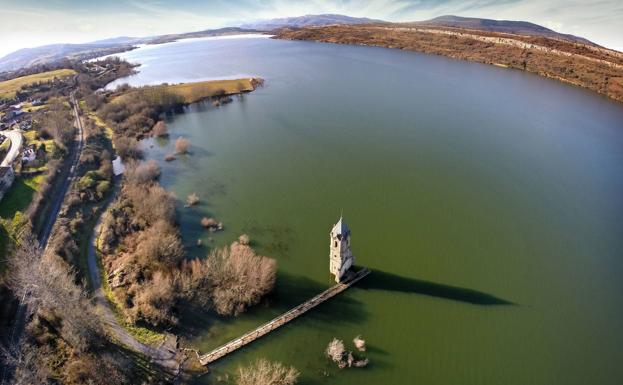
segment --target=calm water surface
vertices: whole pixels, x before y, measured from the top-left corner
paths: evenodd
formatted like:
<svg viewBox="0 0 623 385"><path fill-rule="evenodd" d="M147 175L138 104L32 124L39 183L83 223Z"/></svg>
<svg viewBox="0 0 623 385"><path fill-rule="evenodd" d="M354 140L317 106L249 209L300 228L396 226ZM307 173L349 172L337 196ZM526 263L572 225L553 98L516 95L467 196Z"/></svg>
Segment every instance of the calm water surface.
<svg viewBox="0 0 623 385"><path fill-rule="evenodd" d="M623 380L623 149L623 106L587 91L517 71L397 50L259 39L206 39L142 48L122 55L141 64L140 73L122 81L133 85L255 75L265 78L266 86L220 109L202 103L168 119L171 141L144 143L149 157L161 161L164 186L179 196L182 235L192 255L204 255L208 249L194 246L198 237L212 247L229 243L242 233L250 234L258 251L279 260L276 294L242 318L226 320L197 315L187 321L188 343L206 352L332 285L328 270L328 232L342 210L352 230L352 245L358 264L373 269L373 274L353 289L267 337L213 365L213 373L197 381L216 384L241 365L262 356L296 366L302 373L300 384L490 384L622 384ZM322 356L325 346L335 336L350 343L360 333L368 342L369 368L339 370ZM190 138L193 154L168 164L162 161L178 136ZM226 231L212 236L200 228L199 219L207 214L225 222ZM183 209L182 199L195 191L203 201L198 208Z"/></svg>

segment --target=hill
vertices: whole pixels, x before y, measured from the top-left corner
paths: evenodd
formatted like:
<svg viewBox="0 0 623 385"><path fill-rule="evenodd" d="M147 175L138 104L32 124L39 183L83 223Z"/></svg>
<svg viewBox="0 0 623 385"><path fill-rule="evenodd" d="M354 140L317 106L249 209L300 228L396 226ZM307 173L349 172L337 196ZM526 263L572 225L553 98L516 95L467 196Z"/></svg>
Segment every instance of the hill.
<svg viewBox="0 0 623 385"><path fill-rule="evenodd" d="M75 59L86 59L92 57L103 56L111 53L120 52L131 49L133 46L126 44L99 44L88 43L86 44L55 44L31 48L24 48L0 58L0 72L17 70L23 68L38 65L48 64L56 62L66 58Z"/></svg>
<svg viewBox="0 0 623 385"><path fill-rule="evenodd" d="M526 25L517 33L508 32L513 26L508 24L492 28L502 28L505 32L493 31L489 29L475 29L473 22L469 22L470 28L459 28L454 23L452 27L422 23L372 24L318 26L299 28L282 28L276 32L275 38L295 40L308 40L335 43L386 47L447 56L452 58L479 62L536 73L540 75L590 89L616 100L623 102L623 53L601 47L591 43L582 43L577 40L563 39L558 33L553 37L543 36L549 30L537 28L541 33L526 34Z"/></svg>
<svg viewBox="0 0 623 385"><path fill-rule="evenodd" d="M0 83L0 100L5 99L10 99L15 97L16 92L20 90L24 86L28 86L34 83L51 81L55 78L70 76L77 73L72 69L60 69L21 77L1 82Z"/></svg>
<svg viewBox="0 0 623 385"><path fill-rule="evenodd" d="M260 20L250 23L240 25L241 28L249 28L258 30L267 31L285 27L292 27L294 28L312 26L339 25L351 25L377 23L385 23L384 21L375 19L365 18L359 18L335 14L322 14L318 15L308 15L296 17L279 18Z"/></svg>
<svg viewBox="0 0 623 385"><path fill-rule="evenodd" d="M498 20L478 18L472 18L449 15L445 15L426 21L412 23L412 24L427 25L455 28L467 29L530 36L538 36L551 38L592 45L596 44L584 38L568 34L562 34L540 25L524 21Z"/></svg>
<svg viewBox="0 0 623 385"><path fill-rule="evenodd" d="M39 65L51 64L66 59L82 60L130 50L135 48L135 44L159 44L189 38L260 32L256 30L250 30L234 27L224 28L185 33L164 35L148 37L129 37L125 36L100 40L83 44L55 44L31 48L24 48L0 58L0 72L13 71L23 68Z"/></svg>
<svg viewBox="0 0 623 385"><path fill-rule="evenodd" d="M184 39L217 36L222 36L244 34L262 32L255 29L236 27L224 27L226 28L211 29L193 32L174 34L162 35L143 39L140 43L153 44L160 44Z"/></svg>

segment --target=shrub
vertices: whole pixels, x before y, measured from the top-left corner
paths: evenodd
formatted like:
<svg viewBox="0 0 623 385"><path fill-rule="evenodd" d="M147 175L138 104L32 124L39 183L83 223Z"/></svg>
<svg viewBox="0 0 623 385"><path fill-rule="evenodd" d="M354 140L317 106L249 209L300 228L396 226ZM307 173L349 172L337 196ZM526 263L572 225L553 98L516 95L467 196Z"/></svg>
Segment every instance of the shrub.
<svg viewBox="0 0 623 385"><path fill-rule="evenodd" d="M238 371L237 381L237 385L292 385L296 384L300 373L293 367L288 367L279 362L271 362L265 359L260 359L248 367L240 367Z"/></svg>
<svg viewBox="0 0 623 385"><path fill-rule="evenodd" d="M175 145L175 152L178 154L184 154L188 152L189 145L189 141L186 138L180 137L176 140Z"/></svg>
<svg viewBox="0 0 623 385"><path fill-rule="evenodd" d="M158 121L154 126L152 130L154 136L159 137L164 137L168 135L168 131L166 125L163 121Z"/></svg>
<svg viewBox="0 0 623 385"><path fill-rule="evenodd" d="M344 343L340 339L334 338L328 345L326 349L326 354L329 358L335 362L340 363L342 362L345 354L346 353Z"/></svg>
<svg viewBox="0 0 623 385"><path fill-rule="evenodd" d="M218 225L218 222L213 218L203 217L200 222L203 227L208 228L214 227Z"/></svg>
<svg viewBox="0 0 623 385"><path fill-rule="evenodd" d="M110 183L108 180L99 181L96 187L96 192L100 200L109 189L110 187Z"/></svg>
<svg viewBox="0 0 623 385"><path fill-rule="evenodd" d="M195 193L189 194L186 200L186 207L190 207L197 204L200 201L198 195Z"/></svg>
<svg viewBox="0 0 623 385"><path fill-rule="evenodd" d="M150 161L140 163L132 162L128 163L126 168L125 175L126 180L129 184L138 185L143 185L156 180L160 175L160 168L155 160L148 160Z"/></svg>
<svg viewBox="0 0 623 385"><path fill-rule="evenodd" d="M210 253L203 262L203 269L206 273L211 284L211 299L216 312L222 315L238 315L245 311L247 307L258 303L262 297L272 291L276 277L276 260L258 255L249 247L235 243L229 247L217 250ZM208 295L204 287L204 292L199 294Z"/></svg>
<svg viewBox="0 0 623 385"><path fill-rule="evenodd" d="M142 151L139 149L137 140L133 138L122 136L115 136L113 140L114 145L117 153L123 160L134 159L140 159L142 156Z"/></svg>
<svg viewBox="0 0 623 385"><path fill-rule="evenodd" d="M133 318L135 322L141 320L156 326L165 326L177 324L178 320L174 314L174 308L176 300L176 294L170 278L166 276L161 272L156 272L151 280L142 285L134 300Z"/></svg>
<svg viewBox="0 0 623 385"><path fill-rule="evenodd" d="M176 266L179 261L183 258L184 251L178 231L167 221L160 219L140 234L136 252L139 262L143 266L169 268Z"/></svg>
<svg viewBox="0 0 623 385"><path fill-rule="evenodd" d="M239 236L238 240L241 245L249 245L250 241L250 237L247 234L243 234Z"/></svg>

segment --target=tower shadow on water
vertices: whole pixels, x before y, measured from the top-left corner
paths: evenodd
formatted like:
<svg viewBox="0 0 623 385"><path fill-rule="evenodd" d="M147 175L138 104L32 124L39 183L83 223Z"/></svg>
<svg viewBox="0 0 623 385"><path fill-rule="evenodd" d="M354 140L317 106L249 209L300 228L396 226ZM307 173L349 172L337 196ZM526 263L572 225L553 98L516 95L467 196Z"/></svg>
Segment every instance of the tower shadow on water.
<svg viewBox="0 0 623 385"><path fill-rule="evenodd" d="M381 290L424 295L478 305L488 306L505 305L516 305L512 302L487 293L471 289L405 277L373 269L369 275L359 283L356 287L369 290Z"/></svg>

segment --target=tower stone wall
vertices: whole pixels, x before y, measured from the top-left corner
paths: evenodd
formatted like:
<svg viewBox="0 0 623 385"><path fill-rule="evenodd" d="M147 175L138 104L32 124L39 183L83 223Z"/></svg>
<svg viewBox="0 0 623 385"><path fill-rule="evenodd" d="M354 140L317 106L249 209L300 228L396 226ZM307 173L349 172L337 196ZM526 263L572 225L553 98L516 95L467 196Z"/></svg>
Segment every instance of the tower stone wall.
<svg viewBox="0 0 623 385"><path fill-rule="evenodd" d="M334 275L336 282L340 282L346 273L354 264L354 257L351 250L350 243L350 230L341 216L340 220L335 224L330 233L330 272Z"/></svg>

